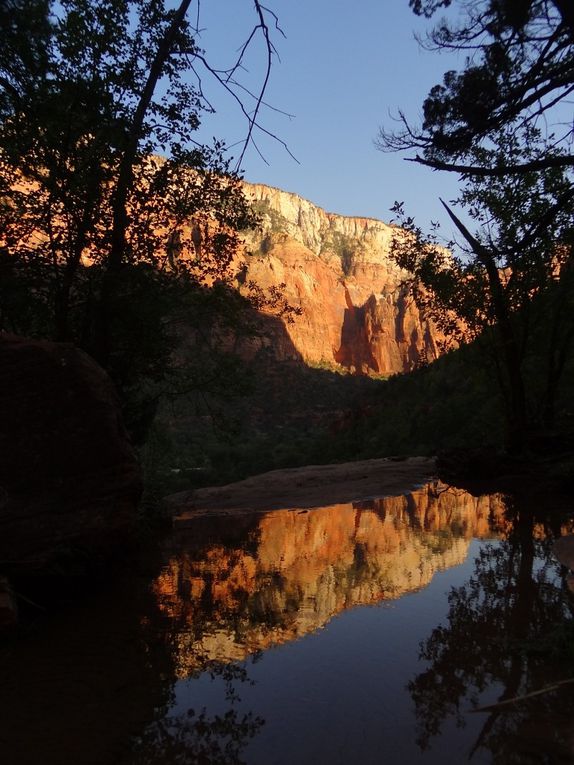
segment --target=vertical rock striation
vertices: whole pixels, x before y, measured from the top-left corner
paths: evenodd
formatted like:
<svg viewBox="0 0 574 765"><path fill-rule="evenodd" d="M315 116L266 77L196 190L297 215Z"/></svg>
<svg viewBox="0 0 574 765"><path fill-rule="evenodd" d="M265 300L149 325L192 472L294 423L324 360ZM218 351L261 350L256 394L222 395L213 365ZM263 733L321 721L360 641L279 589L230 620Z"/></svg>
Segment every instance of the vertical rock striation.
<svg viewBox="0 0 574 765"><path fill-rule="evenodd" d="M287 329L296 352L309 362L337 365L357 373L389 374L411 370L424 360L434 360L438 355L436 331L419 312L402 283L405 275L389 257L394 227L374 219L342 216L329 213L297 195L266 186L245 183L245 191L263 220L261 231L247 231L244 275L265 288L285 283L284 293L290 304L299 308L301 313Z"/></svg>

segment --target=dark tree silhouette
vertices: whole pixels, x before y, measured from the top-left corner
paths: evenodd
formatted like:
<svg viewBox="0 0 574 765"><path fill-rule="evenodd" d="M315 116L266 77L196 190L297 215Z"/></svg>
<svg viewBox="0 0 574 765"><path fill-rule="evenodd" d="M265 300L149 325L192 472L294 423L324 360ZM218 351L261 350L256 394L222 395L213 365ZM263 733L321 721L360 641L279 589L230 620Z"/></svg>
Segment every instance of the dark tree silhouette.
<svg viewBox="0 0 574 765"><path fill-rule="evenodd" d="M392 257L410 273L410 289L420 308L431 316L445 336L447 345L476 342L496 375L506 420L507 444L512 451L521 452L530 437L542 429L554 427L557 395L574 339L574 274L572 264L572 245L574 234L572 207L574 195L569 176L560 168L548 168L542 171L518 174L511 177L483 176L468 180L456 203L477 227L474 233L450 205L443 204L463 240L461 245L452 240L445 249L434 234L427 236L404 214L402 204L395 207L400 222L410 231L409 236L398 230L393 237ZM494 167L509 159L519 163L545 155L546 146L535 129L529 128L517 134L512 130L499 132L497 149L475 149L472 154L486 167Z"/></svg>
<svg viewBox="0 0 574 765"><path fill-rule="evenodd" d="M413 161L436 169L459 172L464 175L497 176L554 168L574 167L574 155L571 150L572 124L569 101L574 90L574 11L569 0L474 0L465 3L448 0L409 0L415 14L431 17L440 9L452 6L462 11L456 21L441 20L422 44L430 50L456 50L468 54L462 71L446 71L442 83L432 88L423 105L423 121L421 126L414 126L403 112L399 113L400 129L396 132L380 129L379 146L384 150L416 150ZM502 161L495 166L475 161L468 153L478 144L488 144L499 131L510 124L544 129L548 134L548 151L542 156L521 161Z"/></svg>
<svg viewBox="0 0 574 765"><path fill-rule="evenodd" d="M110 373L123 392L142 396L152 405L173 361L174 329L186 322L200 333L203 317L223 307L225 294L233 298L219 320L229 328L249 302L236 296L232 260L239 242L238 230L256 223L241 189L240 179L219 141L205 147L194 139L202 116L213 109L203 96L199 66L235 92L242 92L238 76L247 48L261 35L268 54L260 93L253 94L241 157L260 125L258 119L274 50L267 21L278 21L259 1L254 3L254 27L230 72L213 70L196 40L200 13L190 14L191 0L181 0L174 10L161 0L8 0L0 7L0 267L0 329L73 342L90 352ZM193 230L201 232L201 254L193 240ZM259 294L252 301L257 307L268 298ZM282 303L280 294L269 297L272 304Z"/></svg>
<svg viewBox="0 0 574 765"><path fill-rule="evenodd" d="M418 742L423 749L428 748L446 720L454 717L458 725L464 725L467 714L484 703L484 693L495 687L498 701L508 700L536 690L549 681L549 673L543 671L549 657L539 650L551 631L573 617L558 564L551 556L552 530L537 522L531 511L510 505L507 514L505 535L501 542L485 544L475 561L474 571L467 584L450 591L447 622L437 627L421 645L420 656L428 665L408 686L414 702L419 727ZM527 701L480 712L484 722L469 756L480 748L488 749L496 762L520 762L520 746L530 746L521 736L527 729L533 708ZM552 719L552 705L556 703L555 695L545 693L535 700L537 718ZM565 745L557 725L552 741L545 741L545 748L556 746L563 754ZM564 667L554 668L558 677L563 677Z"/></svg>

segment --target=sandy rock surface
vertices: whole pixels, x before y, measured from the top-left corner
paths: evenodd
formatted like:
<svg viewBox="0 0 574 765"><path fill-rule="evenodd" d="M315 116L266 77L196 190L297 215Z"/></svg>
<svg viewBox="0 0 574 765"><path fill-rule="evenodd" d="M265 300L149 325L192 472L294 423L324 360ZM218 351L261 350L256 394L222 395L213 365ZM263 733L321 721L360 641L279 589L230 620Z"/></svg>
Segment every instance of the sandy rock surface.
<svg viewBox="0 0 574 765"><path fill-rule="evenodd" d="M295 353L311 362L332 364L341 368L385 375L412 370L423 359L430 361L438 358L440 337L435 327L420 314L407 288L403 285L406 275L390 257L393 237L399 229L374 219L343 216L329 213L298 195L260 184L244 183L245 195L263 210L261 228L246 234L247 253L242 262L246 280L253 281L262 289L277 288L290 305L300 310L285 327ZM267 346L280 359L285 357L284 346Z"/></svg>
<svg viewBox="0 0 574 765"><path fill-rule="evenodd" d="M221 512L227 514L242 512L263 511L285 508L310 508L368 498L402 494L424 483L434 475L435 463L433 458L415 457L407 459L376 459L364 461L330 465L310 466L272 471L221 487L210 487L171 495L165 499L168 511L182 521L187 517L195 517L199 514Z"/></svg>

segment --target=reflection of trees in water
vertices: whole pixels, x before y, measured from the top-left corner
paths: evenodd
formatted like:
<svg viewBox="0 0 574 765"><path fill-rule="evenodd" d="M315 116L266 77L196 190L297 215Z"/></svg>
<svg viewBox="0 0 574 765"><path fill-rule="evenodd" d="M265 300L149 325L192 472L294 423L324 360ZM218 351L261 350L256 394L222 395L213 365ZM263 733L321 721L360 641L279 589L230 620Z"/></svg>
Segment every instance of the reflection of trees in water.
<svg viewBox="0 0 574 765"><path fill-rule="evenodd" d="M209 675L212 681L222 681L225 701L228 708L223 713L210 715L205 708L198 709L190 708L180 714L169 714L169 709L175 705L175 687L170 684L169 697L164 705L156 711L156 719L146 729L142 735L132 742L126 765L202 765L242 765L244 761L241 755L246 746L265 724L265 720L251 712L240 713L234 706L242 701L238 691L241 684L254 685L254 681L250 679L245 665L234 662L227 663L211 660L209 656L196 654L196 668L189 676L190 681L204 674ZM179 651L179 637L185 627L181 616L170 620L168 629L162 629L163 643L174 660L174 666L168 677L173 677ZM259 657L255 655L251 661L256 662Z"/></svg>
<svg viewBox="0 0 574 765"><path fill-rule="evenodd" d="M241 758L241 753L250 738L255 736L265 722L251 713L239 714L235 709L230 709L222 715L208 716L204 709L198 713L191 709L187 713L177 716L166 717L152 726L141 739L134 752L131 761L135 765L157 765L161 763L167 765L238 765L244 762Z"/></svg>
<svg viewBox="0 0 574 765"><path fill-rule="evenodd" d="M440 733L443 723L452 717L460 727L465 725L465 712L479 706L479 696L491 687L499 691L497 700L501 701L528 693L548 683L548 656L530 650L557 624L573 617L565 593L559 566L551 557L552 534L539 532L532 513L510 508L508 512L508 532L505 540L483 546L475 562L474 572L466 584L450 591L447 624L439 625L421 645L420 658L429 663L428 668L415 677L408 685L415 707L418 726L418 743L422 749L429 748L432 738ZM536 720L553 720L558 702L564 711L564 696L557 701L556 694L545 694L532 701L518 703L484 712L484 723L470 753L470 757L481 748L489 750L495 762L558 762L550 752L553 746L557 757L564 756L566 744L558 726L549 725L544 743L548 756L541 759L530 751L536 731L530 727L535 712Z"/></svg>

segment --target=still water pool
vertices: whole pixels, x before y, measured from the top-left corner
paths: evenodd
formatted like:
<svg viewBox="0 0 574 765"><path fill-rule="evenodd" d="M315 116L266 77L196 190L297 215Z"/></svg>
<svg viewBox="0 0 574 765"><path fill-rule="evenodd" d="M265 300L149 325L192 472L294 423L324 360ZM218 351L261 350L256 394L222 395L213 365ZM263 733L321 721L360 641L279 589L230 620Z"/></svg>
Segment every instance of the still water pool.
<svg viewBox="0 0 574 765"><path fill-rule="evenodd" d="M571 604L563 572L550 553L553 537L570 529L570 521L548 520L498 494L475 497L435 481L409 494L305 510L300 508L234 516L219 514L198 517L169 538L160 559L104 595L92 596L85 610L54 619L1 659L5 693L14 693L0 740L15 762L141 765L187 763L268 765L360 763L557 763L574 761L574 692L569 685L507 705L482 708L544 688L573 674Z"/></svg>
<svg viewBox="0 0 574 765"><path fill-rule="evenodd" d="M157 762L167 746L206 763L240 760L254 764L321 763L366 763L536 761L569 756L569 746L551 709L554 698L476 713L477 708L527 693L547 681L547 663L535 661L537 637L561 628L569 610L560 570L549 554L552 531L499 495L477 497L434 481L406 496L382 498L303 511L294 509L242 517L234 534L227 516L199 518L180 534L173 552L154 585L160 609L169 623L174 642L175 679L172 702L160 721L150 727L134 755L139 762Z"/></svg>

